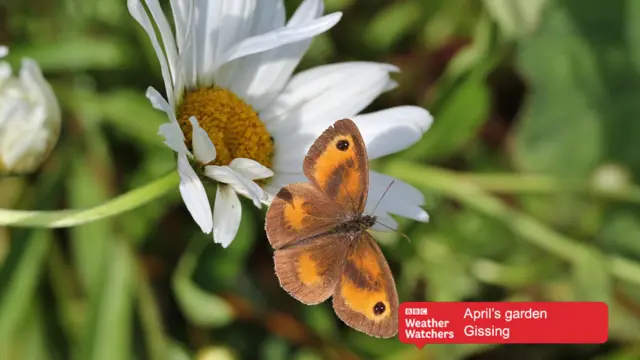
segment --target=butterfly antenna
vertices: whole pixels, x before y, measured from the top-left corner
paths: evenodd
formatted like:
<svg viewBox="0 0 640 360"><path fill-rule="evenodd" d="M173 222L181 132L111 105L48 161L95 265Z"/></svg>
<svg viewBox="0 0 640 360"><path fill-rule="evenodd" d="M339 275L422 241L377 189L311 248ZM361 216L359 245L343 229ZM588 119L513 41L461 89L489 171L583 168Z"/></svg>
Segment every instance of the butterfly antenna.
<svg viewBox="0 0 640 360"><path fill-rule="evenodd" d="M373 210L372 210L370 214L376 213L375 212L375 211L390 188L393 184L394 184L395 180L396 179L392 180L390 184L388 185L386 189L381 196L378 201L376 205Z"/></svg>
<svg viewBox="0 0 640 360"><path fill-rule="evenodd" d="M388 229L398 233L405 238L410 242L411 242L411 239L405 234L401 232L396 229L393 229L393 228L382 223L376 220L375 221L376 223Z"/></svg>

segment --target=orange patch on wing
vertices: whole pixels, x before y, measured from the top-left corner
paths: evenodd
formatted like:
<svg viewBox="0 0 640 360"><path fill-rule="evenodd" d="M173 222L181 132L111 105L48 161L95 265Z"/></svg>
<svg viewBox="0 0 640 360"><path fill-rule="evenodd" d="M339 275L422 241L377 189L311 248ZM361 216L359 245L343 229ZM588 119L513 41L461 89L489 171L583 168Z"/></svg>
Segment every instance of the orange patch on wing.
<svg viewBox="0 0 640 360"><path fill-rule="evenodd" d="M318 266L317 262L312 259L310 253L305 252L301 254L298 260L298 277L304 284L308 286L316 283L322 280L318 273Z"/></svg>
<svg viewBox="0 0 640 360"><path fill-rule="evenodd" d="M330 142L323 153L318 158L314 169L315 173L315 177L321 187L325 188L326 184L334 170L349 159L357 160L353 146L354 142L352 136L338 136ZM349 142L350 146L346 151L341 151L336 148L336 144L341 140L345 140Z"/></svg>
<svg viewBox="0 0 640 360"><path fill-rule="evenodd" d="M363 248L360 252L349 257L349 259L353 264L361 273L366 274L371 278L375 278L381 281L383 280L382 276L382 269L378 260L376 254L368 249Z"/></svg>
<svg viewBox="0 0 640 360"><path fill-rule="evenodd" d="M341 294L345 301L347 306L352 310L362 314L371 320L378 322L388 318L391 314L391 310L388 297L384 290L369 290L357 287L357 286L343 275L340 287ZM386 311L379 315L375 314L373 309L378 302L383 303L387 311Z"/></svg>
<svg viewBox="0 0 640 360"><path fill-rule="evenodd" d="M299 197L294 197L291 203L286 203L284 206L283 215L285 224L291 226L291 228L295 230L299 230L303 228L304 224L303 223L305 218L308 214L304 208L304 199Z"/></svg>
<svg viewBox="0 0 640 360"><path fill-rule="evenodd" d="M355 201L361 192L363 184L362 184L359 172L352 169L345 169L345 177L342 185L339 190L339 198L352 201Z"/></svg>

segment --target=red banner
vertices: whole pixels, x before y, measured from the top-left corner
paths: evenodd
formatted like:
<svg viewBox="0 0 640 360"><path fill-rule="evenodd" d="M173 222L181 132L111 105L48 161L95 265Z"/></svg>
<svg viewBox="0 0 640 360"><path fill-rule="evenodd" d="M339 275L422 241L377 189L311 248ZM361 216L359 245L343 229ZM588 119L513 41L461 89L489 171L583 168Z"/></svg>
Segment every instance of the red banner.
<svg viewBox="0 0 640 360"><path fill-rule="evenodd" d="M399 315L399 339L403 342L417 345L420 349L426 344L498 344L502 343L539 344L597 344L606 342L608 338L608 308L605 302L406 302L400 304Z"/></svg>

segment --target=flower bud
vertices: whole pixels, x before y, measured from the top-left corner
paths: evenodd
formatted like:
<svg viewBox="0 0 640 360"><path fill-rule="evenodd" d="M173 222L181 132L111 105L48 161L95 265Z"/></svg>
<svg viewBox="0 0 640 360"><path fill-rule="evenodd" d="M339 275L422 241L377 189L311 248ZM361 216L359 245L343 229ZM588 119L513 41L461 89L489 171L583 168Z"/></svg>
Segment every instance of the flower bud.
<svg viewBox="0 0 640 360"><path fill-rule="evenodd" d="M57 100L49 84L43 76L37 63L30 59L23 59L21 68L18 76L14 76L10 65L4 61L0 61L0 173L26 174L35 171L46 159L57 142L59 137L61 122L61 111ZM0 60L8 53L8 49L0 45Z"/></svg>

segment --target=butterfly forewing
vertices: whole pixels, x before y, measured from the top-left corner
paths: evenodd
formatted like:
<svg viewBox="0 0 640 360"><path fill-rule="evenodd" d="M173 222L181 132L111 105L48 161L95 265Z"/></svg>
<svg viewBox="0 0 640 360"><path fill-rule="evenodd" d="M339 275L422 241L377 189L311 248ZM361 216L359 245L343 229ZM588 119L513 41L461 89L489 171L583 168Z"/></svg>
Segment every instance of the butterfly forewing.
<svg viewBox="0 0 640 360"><path fill-rule="evenodd" d="M341 207L310 183L294 183L286 186L280 190L272 202L266 216L265 225L267 236L273 248L278 249L282 247L328 231L332 229L341 222Z"/></svg>
<svg viewBox="0 0 640 360"><path fill-rule="evenodd" d="M309 180L329 197L342 206L344 210L352 214L361 214L364 210L366 204L368 188L368 160L364 141L355 123L349 119L343 119L336 122L321 135L310 148L304 161L303 171Z"/></svg>
<svg viewBox="0 0 640 360"><path fill-rule="evenodd" d="M362 232L352 241L346 254L340 278L333 296L333 304L335 311L339 318L352 327L373 336L384 338L394 336L398 329L398 300L395 283L387 262L375 240L368 232Z"/></svg>

